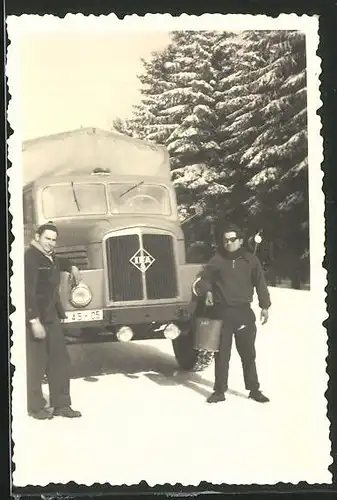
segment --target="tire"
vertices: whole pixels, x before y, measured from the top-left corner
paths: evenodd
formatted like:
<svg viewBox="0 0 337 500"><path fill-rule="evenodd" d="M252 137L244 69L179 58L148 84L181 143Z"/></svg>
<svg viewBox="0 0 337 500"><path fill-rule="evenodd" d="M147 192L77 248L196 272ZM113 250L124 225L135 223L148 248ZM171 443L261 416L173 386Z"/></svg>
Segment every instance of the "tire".
<svg viewBox="0 0 337 500"><path fill-rule="evenodd" d="M196 353L196 358L195 363L191 371L196 372L200 372L205 370L212 362L214 358L214 354L213 352L205 351L195 351Z"/></svg>
<svg viewBox="0 0 337 500"><path fill-rule="evenodd" d="M174 353L177 361L181 369L194 372L199 372L205 370L212 362L214 358L214 353L207 351L201 351L195 350L193 346L194 342L193 330L190 324L188 331L183 333L178 337L172 341Z"/></svg>

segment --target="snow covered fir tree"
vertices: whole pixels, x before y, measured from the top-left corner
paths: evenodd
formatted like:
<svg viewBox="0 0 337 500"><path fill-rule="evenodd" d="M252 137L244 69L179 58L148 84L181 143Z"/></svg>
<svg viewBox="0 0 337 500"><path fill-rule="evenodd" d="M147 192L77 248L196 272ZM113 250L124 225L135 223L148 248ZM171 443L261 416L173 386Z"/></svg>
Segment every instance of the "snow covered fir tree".
<svg viewBox="0 0 337 500"><path fill-rule="evenodd" d="M170 45L163 51L154 53L151 59L143 62L144 71L140 76L142 100L134 109L133 115L127 122L117 118L112 126L123 133L165 145L170 155L173 181L176 188L180 215L182 220L193 214L197 203L203 207L204 215L186 226L187 253L192 260L196 246L208 244L217 221L230 218L253 231L262 229L265 243L261 246L260 256L268 271L269 281L273 284L282 279L290 279L292 286L298 288L309 282L309 228L308 187L305 36L297 31L274 30L237 32L189 31L172 32Z"/></svg>

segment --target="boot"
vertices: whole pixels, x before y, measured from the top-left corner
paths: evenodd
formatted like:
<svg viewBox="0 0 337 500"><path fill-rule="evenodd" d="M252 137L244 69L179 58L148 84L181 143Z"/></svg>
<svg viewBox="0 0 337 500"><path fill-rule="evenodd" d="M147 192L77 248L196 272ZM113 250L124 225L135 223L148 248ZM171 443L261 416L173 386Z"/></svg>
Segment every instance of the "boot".
<svg viewBox="0 0 337 500"><path fill-rule="evenodd" d="M82 416L80 412L78 411L73 410L70 406L65 406L67 407L63 407L55 408L53 414L55 416L61 416L67 418L77 418Z"/></svg>
<svg viewBox="0 0 337 500"><path fill-rule="evenodd" d="M250 391L249 398L261 403L265 403L270 401L269 398L262 394L263 393L259 390L253 390L255 391Z"/></svg>
<svg viewBox="0 0 337 500"><path fill-rule="evenodd" d="M207 398L207 402L210 403L216 403L225 401L226 398L225 397L224 393L220 393L214 392Z"/></svg>
<svg viewBox="0 0 337 500"><path fill-rule="evenodd" d="M28 415L35 419L40 420L52 419L53 417L53 415L45 409L44 408L38 411L32 412L27 413L30 414Z"/></svg>

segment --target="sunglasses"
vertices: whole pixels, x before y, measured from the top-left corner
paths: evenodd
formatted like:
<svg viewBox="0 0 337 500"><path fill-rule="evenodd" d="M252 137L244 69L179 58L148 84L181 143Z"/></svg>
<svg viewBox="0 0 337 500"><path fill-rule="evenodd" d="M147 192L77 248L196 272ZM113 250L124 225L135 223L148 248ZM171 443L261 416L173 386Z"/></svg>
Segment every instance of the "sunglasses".
<svg viewBox="0 0 337 500"><path fill-rule="evenodd" d="M237 237L232 237L228 238L224 238L224 242L226 243L229 242L233 243L239 238Z"/></svg>

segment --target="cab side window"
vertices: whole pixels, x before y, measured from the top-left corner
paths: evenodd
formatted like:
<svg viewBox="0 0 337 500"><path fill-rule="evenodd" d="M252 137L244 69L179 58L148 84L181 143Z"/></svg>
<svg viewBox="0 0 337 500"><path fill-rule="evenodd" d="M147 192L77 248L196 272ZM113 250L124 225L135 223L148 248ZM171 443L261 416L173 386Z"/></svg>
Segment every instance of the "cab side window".
<svg viewBox="0 0 337 500"><path fill-rule="evenodd" d="M24 224L26 224L30 225L34 224L34 209L32 192L33 191L29 190L24 192L23 197L23 216Z"/></svg>

